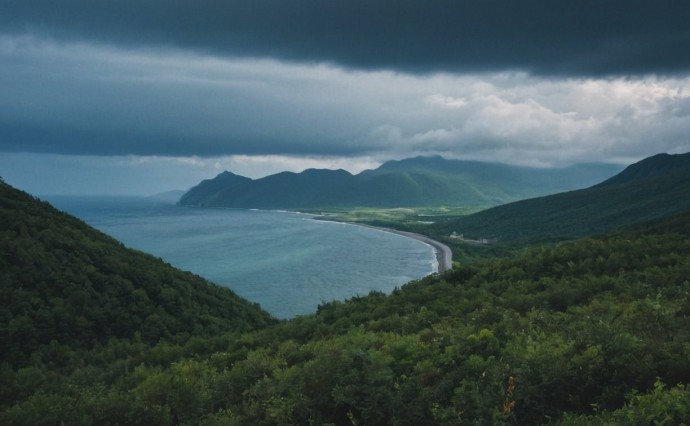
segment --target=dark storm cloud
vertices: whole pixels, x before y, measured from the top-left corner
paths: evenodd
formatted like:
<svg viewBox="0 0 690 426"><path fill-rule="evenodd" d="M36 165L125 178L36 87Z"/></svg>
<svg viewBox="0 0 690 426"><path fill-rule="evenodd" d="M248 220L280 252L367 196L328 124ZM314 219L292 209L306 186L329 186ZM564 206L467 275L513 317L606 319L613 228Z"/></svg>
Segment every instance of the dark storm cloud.
<svg viewBox="0 0 690 426"><path fill-rule="evenodd" d="M391 69L416 73L444 71L463 72L521 70L540 75L565 75L582 76L660 74L681 72L690 69L690 3L682 0L523 0L290 0L213 1L107 0L17 1L3 0L0 4L0 31L13 34L34 34L69 40L89 40L128 46L143 45L201 49L210 53L252 57L269 57L283 60L333 63L352 68L369 69Z"/></svg>
<svg viewBox="0 0 690 426"><path fill-rule="evenodd" d="M0 0L0 152L106 156L164 156L183 157L252 156L397 158L436 153L454 157L545 165L608 159L627 161L660 152L687 152L690 123L687 118L690 88L687 2L583 1L404 1L270 0L199 2L138 0L62 1Z"/></svg>

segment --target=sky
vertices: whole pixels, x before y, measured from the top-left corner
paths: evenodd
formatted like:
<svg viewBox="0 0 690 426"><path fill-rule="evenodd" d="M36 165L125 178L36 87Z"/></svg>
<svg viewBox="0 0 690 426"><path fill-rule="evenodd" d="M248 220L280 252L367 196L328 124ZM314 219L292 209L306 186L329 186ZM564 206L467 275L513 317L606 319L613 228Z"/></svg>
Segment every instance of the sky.
<svg viewBox="0 0 690 426"><path fill-rule="evenodd" d="M0 175L6 182L35 194L121 194L144 195L190 187L225 170L255 178L283 170L300 171L306 168L342 168L355 173L389 160L425 155L542 167L556 167L585 162L629 164L656 153L690 152L690 0L521 0L193 0L0 0Z"/></svg>

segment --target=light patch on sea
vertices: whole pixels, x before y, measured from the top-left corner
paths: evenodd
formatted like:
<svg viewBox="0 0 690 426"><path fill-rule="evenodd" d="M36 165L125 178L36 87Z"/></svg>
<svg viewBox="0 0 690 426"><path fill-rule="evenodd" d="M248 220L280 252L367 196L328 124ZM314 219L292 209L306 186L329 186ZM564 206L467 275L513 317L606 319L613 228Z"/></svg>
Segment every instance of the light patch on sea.
<svg viewBox="0 0 690 426"><path fill-rule="evenodd" d="M213 282L231 289L240 296L257 303L278 318L288 318L315 312L319 304L333 300L343 300L375 290L388 293L406 283L435 272L437 265L433 249L425 243L395 234L352 225L314 220L312 216L297 213L232 209L204 209L177 206L149 199L113 197L45 197L54 205L121 241L127 246L152 254L181 269L193 272Z"/></svg>

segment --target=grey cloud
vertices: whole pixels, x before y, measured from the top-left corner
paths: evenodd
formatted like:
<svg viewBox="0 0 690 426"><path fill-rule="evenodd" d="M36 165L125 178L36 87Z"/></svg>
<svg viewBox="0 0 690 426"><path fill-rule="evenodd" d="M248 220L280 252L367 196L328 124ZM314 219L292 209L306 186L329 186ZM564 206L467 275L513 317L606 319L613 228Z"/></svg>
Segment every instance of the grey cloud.
<svg viewBox="0 0 690 426"><path fill-rule="evenodd" d="M690 123L686 118L690 96L690 79L665 77L601 79L544 79L523 73L441 74L420 76L391 72L354 72L335 67L291 64L275 61L227 59L178 51L132 50L88 44L47 42L43 39L0 37L0 152L39 152L85 155L145 155L182 156L265 155L398 158L419 153L440 153L447 156L513 162L528 160L541 164L648 156L661 151L685 152L689 145Z"/></svg>
<svg viewBox="0 0 690 426"><path fill-rule="evenodd" d="M681 0L559 0L349 0L345 1L291 0L216 1L212 0L123 0L117 1L65 0L58 2L43 0L2 0L0 4L0 31L13 34L30 33L73 41L84 40L129 46L167 46L235 56L273 58L281 60L334 63L348 68L398 70L412 73L520 70L539 75L597 76L609 75L671 74L690 70L690 4Z"/></svg>
<svg viewBox="0 0 690 426"><path fill-rule="evenodd" d="M326 82L310 89L311 77L291 74L305 73L274 63L236 62L230 63L206 57L150 54L134 55L127 51L55 44L31 40L5 40L5 50L0 49L0 59L7 66L0 69L0 151L109 155L189 155L212 156L231 153L251 155L272 154L304 155L316 152L325 155L350 155L357 149L337 142L348 136L347 124L337 120L347 111L323 107L329 101L322 95Z"/></svg>

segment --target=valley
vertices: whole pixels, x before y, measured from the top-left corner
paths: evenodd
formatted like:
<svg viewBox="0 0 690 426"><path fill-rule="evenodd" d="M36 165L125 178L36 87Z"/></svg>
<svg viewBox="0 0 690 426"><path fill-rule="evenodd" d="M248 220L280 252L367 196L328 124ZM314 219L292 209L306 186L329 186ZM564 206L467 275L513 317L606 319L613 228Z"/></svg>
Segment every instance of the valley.
<svg viewBox="0 0 690 426"><path fill-rule="evenodd" d="M324 301L313 314L280 321L231 292L122 244L43 202L2 182L0 189L1 342L0 421L4 424L304 424L526 424L581 425L628 424L630 419L681 424L688 419L690 371L688 367L690 286L690 213L684 199L689 183L685 155L642 160L608 182L582 190L498 206L470 214L464 209L409 209L345 211L353 219L420 232L453 245L454 268L407 284L387 294L375 291L345 300ZM481 235L498 235L496 242L476 245L451 236L450 229L469 229L471 223L481 223ZM539 215L553 215L577 234L552 234ZM589 211L601 211L616 204L620 214L582 215ZM516 239L503 229L523 229ZM533 213L525 217L514 215L520 208ZM420 223L419 218L433 216L433 223Z"/></svg>

